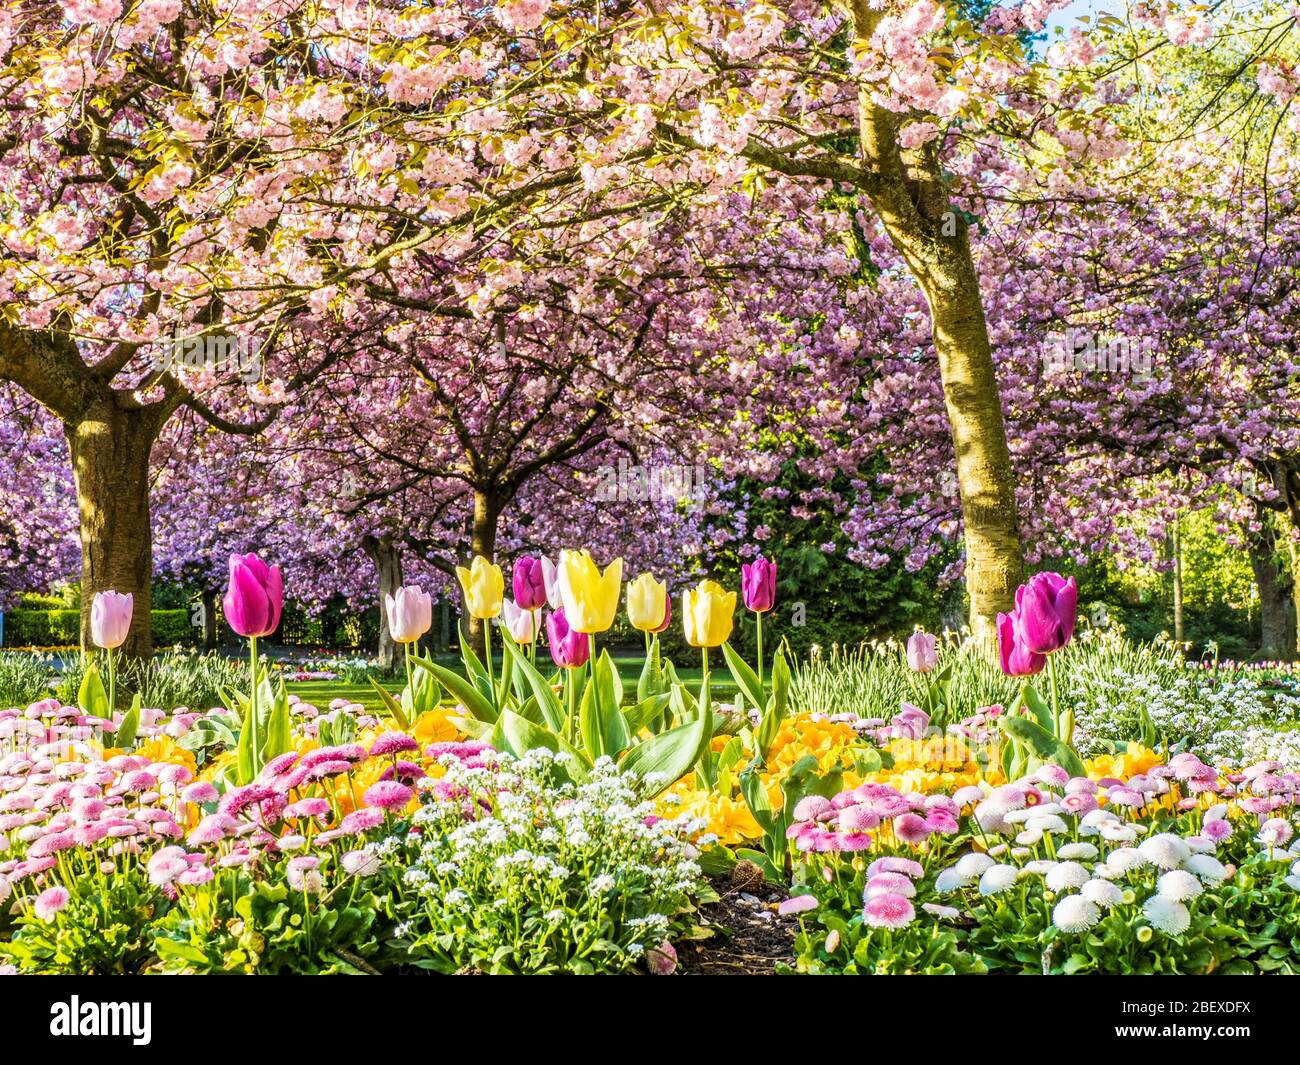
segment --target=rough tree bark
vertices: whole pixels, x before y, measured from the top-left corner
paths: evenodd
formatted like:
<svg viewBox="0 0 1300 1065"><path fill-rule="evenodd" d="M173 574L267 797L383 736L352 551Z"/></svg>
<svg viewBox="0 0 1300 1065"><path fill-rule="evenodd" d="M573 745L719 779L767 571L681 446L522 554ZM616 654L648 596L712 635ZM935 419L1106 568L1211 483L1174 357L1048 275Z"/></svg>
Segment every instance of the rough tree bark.
<svg viewBox="0 0 1300 1065"><path fill-rule="evenodd" d="M498 495L493 491L475 486L473 496L473 509L470 544L470 563L475 556L481 555L489 561L495 561L494 555L499 521L503 504ZM468 632L471 646L481 659L485 651L484 623L478 618L468 618Z"/></svg>
<svg viewBox="0 0 1300 1065"><path fill-rule="evenodd" d="M134 604L132 624L121 653L133 658L148 658L153 650L150 620L152 561L152 545L148 482L150 453L157 429L150 411L121 405L113 394L97 400L80 420L65 425L77 493L82 554L81 645L83 652L91 648L90 617L94 593L107 590L133 594Z"/></svg>
<svg viewBox="0 0 1300 1065"><path fill-rule="evenodd" d="M1247 530L1249 555L1259 594L1261 611L1261 637L1258 657L1263 659L1294 658L1296 643L1296 615L1292 600L1293 578L1283 561L1275 525L1267 513L1261 513L1262 525L1258 531Z"/></svg>
<svg viewBox="0 0 1300 1065"><path fill-rule="evenodd" d="M110 589L134 595L133 621L121 653L136 659L151 655L150 586L152 564L148 482L149 457L154 440L170 411L158 404L142 406L130 391L113 389L110 373L98 374L84 363L73 339L60 331L39 332L14 328L0 319L0 379L12 381L63 421L78 497L82 554L81 595L81 644L83 651L90 646L89 618L94 593Z"/></svg>
<svg viewBox="0 0 1300 1065"><path fill-rule="evenodd" d="M972 633L985 642L992 640L997 612L1011 609L1016 586L1024 579L1014 481L982 300L964 217L950 204L935 141L917 150L902 150L897 139L899 116L873 103L869 89L862 89L859 101L859 135L869 178L863 188L891 240L919 284L928 304L956 462L966 548L966 576ZM866 0L851 0L857 38L870 38L883 14Z"/></svg>
<svg viewBox="0 0 1300 1065"><path fill-rule="evenodd" d="M379 629L378 656L381 667L390 669L396 660L396 645L389 627L386 606L386 596L395 595L403 582L401 554L390 533L377 537L368 534L363 540L363 547L375 566L378 580Z"/></svg>

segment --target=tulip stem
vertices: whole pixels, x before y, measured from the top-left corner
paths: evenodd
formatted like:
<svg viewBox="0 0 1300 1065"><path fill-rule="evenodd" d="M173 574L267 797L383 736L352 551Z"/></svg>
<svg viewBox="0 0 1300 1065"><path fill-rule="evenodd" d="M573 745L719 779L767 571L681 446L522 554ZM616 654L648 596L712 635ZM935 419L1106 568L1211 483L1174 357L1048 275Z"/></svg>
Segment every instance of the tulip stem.
<svg viewBox="0 0 1300 1065"><path fill-rule="evenodd" d="M491 633L491 618L483 618L485 650L485 667L492 701L494 706L496 705L496 691L492 668Z"/></svg>
<svg viewBox="0 0 1300 1065"><path fill-rule="evenodd" d="M106 649L108 680L108 704L110 721L115 711L116 705L115 682L115 661L112 649Z"/></svg>
<svg viewBox="0 0 1300 1065"><path fill-rule="evenodd" d="M1055 663L1052 654L1047 654L1047 668L1051 693L1053 722L1055 731L1058 739L1065 739L1061 734L1061 723L1056 677Z"/></svg>
<svg viewBox="0 0 1300 1065"><path fill-rule="evenodd" d="M709 678L709 665L708 648L706 646L701 648L702 658L702 679L706 682Z"/></svg>
<svg viewBox="0 0 1300 1065"><path fill-rule="evenodd" d="M250 729L253 772L254 777L261 767L258 763L260 750L258 731L257 693L257 637L253 635L250 639L250 686L248 710L248 719L244 726Z"/></svg>
<svg viewBox="0 0 1300 1065"><path fill-rule="evenodd" d="M757 647L757 674L759 686L760 696L763 696L763 678L764 668L763 645L762 620L763 615L761 611L756 613ZM757 709L762 712L764 708L760 705Z"/></svg>
<svg viewBox="0 0 1300 1065"><path fill-rule="evenodd" d="M410 712L413 721L416 713L416 697L413 682L411 643L407 643L403 645L404 647L404 653L407 682L407 689L410 695Z"/></svg>
<svg viewBox="0 0 1300 1065"><path fill-rule="evenodd" d="M566 740L572 744L574 736L573 729L575 710L575 698L576 676L574 667L565 667L566 681L567 714L565 724Z"/></svg>

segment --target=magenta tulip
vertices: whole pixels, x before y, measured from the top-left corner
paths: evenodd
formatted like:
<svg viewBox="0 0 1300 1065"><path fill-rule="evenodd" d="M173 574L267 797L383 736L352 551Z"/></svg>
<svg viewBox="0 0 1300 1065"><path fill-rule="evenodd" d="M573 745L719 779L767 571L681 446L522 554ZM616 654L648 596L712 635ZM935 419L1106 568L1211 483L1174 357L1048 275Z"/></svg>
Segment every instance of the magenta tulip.
<svg viewBox="0 0 1300 1065"><path fill-rule="evenodd" d="M279 567L267 566L254 552L246 555L231 555L229 561L229 587L222 601L224 615L231 628L242 637L267 637L277 629L280 620L282 607L282 582Z"/></svg>
<svg viewBox="0 0 1300 1065"><path fill-rule="evenodd" d="M1071 639L1076 620L1077 588L1074 578L1065 579L1057 573L1045 572L1036 574L1017 589L1013 617L1017 643L1031 653L1048 654L1062 649Z"/></svg>
<svg viewBox="0 0 1300 1065"><path fill-rule="evenodd" d="M92 602L90 625L92 641L99 647L110 650L120 647L128 635L133 613L133 596L112 591L95 593Z"/></svg>
<svg viewBox="0 0 1300 1065"><path fill-rule="evenodd" d="M742 565L742 597L746 609L759 613L769 611L773 608L775 601L776 564L760 556L753 561Z"/></svg>
<svg viewBox="0 0 1300 1065"><path fill-rule="evenodd" d="M548 604L547 591L541 559L525 556L515 560L512 572L512 588L516 605L526 611L532 611Z"/></svg>
<svg viewBox="0 0 1300 1065"><path fill-rule="evenodd" d="M586 664L590 655L590 639L588 635L571 629L562 608L553 612L547 617L546 624L549 647L552 659L557 666L568 668L580 667Z"/></svg>
<svg viewBox="0 0 1300 1065"><path fill-rule="evenodd" d="M997 623L1000 663L1002 672L1009 676L1032 676L1042 671L1046 662L1046 656L1029 650L1018 642L1016 634L1015 614L998 613Z"/></svg>

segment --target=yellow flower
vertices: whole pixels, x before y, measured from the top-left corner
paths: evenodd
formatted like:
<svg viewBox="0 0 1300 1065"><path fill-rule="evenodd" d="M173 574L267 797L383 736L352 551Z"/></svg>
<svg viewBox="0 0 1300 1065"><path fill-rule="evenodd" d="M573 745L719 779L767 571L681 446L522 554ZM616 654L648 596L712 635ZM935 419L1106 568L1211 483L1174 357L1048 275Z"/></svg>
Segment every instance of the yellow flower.
<svg viewBox="0 0 1300 1065"><path fill-rule="evenodd" d="M1098 756L1085 761L1085 769L1089 779L1098 780L1109 777L1125 780L1135 775L1144 774L1163 761L1160 754L1135 742L1129 742L1123 752L1115 754Z"/></svg>
<svg viewBox="0 0 1300 1065"><path fill-rule="evenodd" d="M483 620L497 617L501 610L504 591L504 580L501 568L481 556L475 556L469 569L460 566L456 567L456 573L464 592L467 606L472 617Z"/></svg>
<svg viewBox="0 0 1300 1065"><path fill-rule="evenodd" d="M732 632L737 596L735 592L727 592L715 581L705 580L694 589L688 589L683 594L683 627L686 640L692 647L718 647L727 641Z"/></svg>
<svg viewBox="0 0 1300 1065"><path fill-rule="evenodd" d="M461 738L460 732L450 720L446 711L440 708L420 714L414 723L411 733L414 739L423 747L431 743L454 741Z"/></svg>
<svg viewBox="0 0 1300 1065"><path fill-rule="evenodd" d="M192 779L197 773L197 762L193 753L178 745L170 738L164 735L158 735L140 744L134 753L153 762L167 763L185 766L190 772Z"/></svg>
<svg viewBox="0 0 1300 1065"><path fill-rule="evenodd" d="M557 577L566 620L574 631L589 634L604 632L612 626L618 607L623 562L621 558L615 559L602 574L587 550L576 551L562 550L560 556Z"/></svg>
<svg viewBox="0 0 1300 1065"><path fill-rule="evenodd" d="M657 582L651 573L645 572L628 585L627 594L627 608L629 620L633 627L644 632L656 632L663 626L667 609L667 589L666 582Z"/></svg>

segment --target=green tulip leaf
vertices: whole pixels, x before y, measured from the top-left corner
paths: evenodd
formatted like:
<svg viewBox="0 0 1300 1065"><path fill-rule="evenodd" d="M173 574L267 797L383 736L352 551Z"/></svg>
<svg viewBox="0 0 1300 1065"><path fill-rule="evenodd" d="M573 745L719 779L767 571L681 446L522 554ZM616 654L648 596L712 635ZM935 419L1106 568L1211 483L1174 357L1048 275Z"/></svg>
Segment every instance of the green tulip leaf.
<svg viewBox="0 0 1300 1065"><path fill-rule="evenodd" d="M646 796L650 799L666 790L691 769L707 751L712 734L711 714L706 711L694 720L668 730L643 742L630 750L619 764L622 770L636 775L642 781Z"/></svg>
<svg viewBox="0 0 1300 1065"><path fill-rule="evenodd" d="M1025 717L1004 717L999 720L999 726L1003 732L1021 744L1042 761L1054 763L1072 776L1085 776L1085 770L1081 760L1073 748L1058 739L1046 729Z"/></svg>
<svg viewBox="0 0 1300 1065"><path fill-rule="evenodd" d="M133 698L132 702L113 738L112 746L124 748L131 746L134 742L138 728L141 711L141 696L137 693Z"/></svg>
<svg viewBox="0 0 1300 1065"><path fill-rule="evenodd" d="M520 648L512 642L507 644L507 652L514 661L518 674L530 689L547 725L558 734L564 727L565 711L551 685L526 658Z"/></svg>
<svg viewBox="0 0 1300 1065"><path fill-rule="evenodd" d="M112 716L112 709L109 705L108 695L99 673L97 664L92 663L86 670L81 683L78 696L78 705L84 715L111 720Z"/></svg>
<svg viewBox="0 0 1300 1065"><path fill-rule="evenodd" d="M763 710L766 705L766 698L756 672L731 647L729 643L723 643L722 650L729 669L739 689L756 709Z"/></svg>
<svg viewBox="0 0 1300 1065"><path fill-rule="evenodd" d="M384 708L402 730L410 727L411 721L401 703L390 694L375 677L371 676L369 681Z"/></svg>
<svg viewBox="0 0 1300 1065"><path fill-rule="evenodd" d="M494 723L499 715L487 695L458 674L428 659L416 657L412 661L426 670L446 689L450 696L476 718L489 723Z"/></svg>

